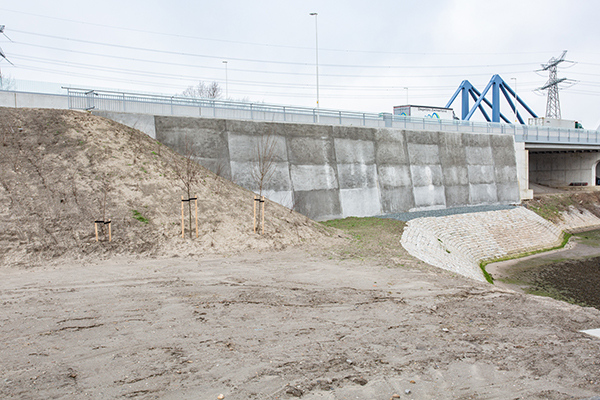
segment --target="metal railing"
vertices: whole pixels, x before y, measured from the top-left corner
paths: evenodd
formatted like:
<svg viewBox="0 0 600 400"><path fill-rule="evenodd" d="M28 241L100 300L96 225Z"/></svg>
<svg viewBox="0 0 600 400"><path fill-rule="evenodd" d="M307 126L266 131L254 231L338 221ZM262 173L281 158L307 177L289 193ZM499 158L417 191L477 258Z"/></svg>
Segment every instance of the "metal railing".
<svg viewBox="0 0 600 400"><path fill-rule="evenodd" d="M493 123L395 116L390 113L369 113L265 104L202 98L189 98L185 97L93 90L65 87L68 93L69 109L78 109L162 115L257 120L275 122L314 123L333 125L341 125L371 127L386 127L424 131L512 134L517 142L540 143L589 144L593 145L600 144L600 131L591 130L556 128L515 124Z"/></svg>

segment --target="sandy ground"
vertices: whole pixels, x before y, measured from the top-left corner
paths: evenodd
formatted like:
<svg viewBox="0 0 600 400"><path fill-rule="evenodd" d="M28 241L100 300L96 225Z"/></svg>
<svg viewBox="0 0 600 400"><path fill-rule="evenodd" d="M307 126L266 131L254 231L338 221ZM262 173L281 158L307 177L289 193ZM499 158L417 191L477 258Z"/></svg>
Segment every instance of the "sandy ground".
<svg viewBox="0 0 600 400"><path fill-rule="evenodd" d="M165 399L216 399L222 393L225 399L390 399L395 394L407 399L581 399L600 395L600 340L578 331L600 327L600 311L527 295L448 274L424 265L399 267L373 261L343 260L328 251L295 249L224 257L136 260L124 258L94 263L62 262L33 269L10 267L0 269L1 398L40 399L114 398Z"/></svg>

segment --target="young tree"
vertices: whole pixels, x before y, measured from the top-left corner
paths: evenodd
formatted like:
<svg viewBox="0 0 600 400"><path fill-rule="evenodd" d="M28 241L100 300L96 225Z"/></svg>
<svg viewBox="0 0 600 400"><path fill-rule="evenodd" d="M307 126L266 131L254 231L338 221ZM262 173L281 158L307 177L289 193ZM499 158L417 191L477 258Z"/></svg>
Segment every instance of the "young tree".
<svg viewBox="0 0 600 400"><path fill-rule="evenodd" d="M275 172L275 160L276 140L271 130L267 133L261 134L256 143L255 152L256 159L254 168L251 173L251 175L258 187L259 195L262 196L263 190L268 183L272 178Z"/></svg>
<svg viewBox="0 0 600 400"><path fill-rule="evenodd" d="M173 152L169 162L169 166L176 179L182 184L182 189L187 193L187 200L192 197L193 190L200 182L202 170L198 163L194 159L197 153L195 147L190 138L186 135L184 138L182 153L181 155ZM189 225L190 239L192 236L192 212L191 201L188 201L189 221Z"/></svg>

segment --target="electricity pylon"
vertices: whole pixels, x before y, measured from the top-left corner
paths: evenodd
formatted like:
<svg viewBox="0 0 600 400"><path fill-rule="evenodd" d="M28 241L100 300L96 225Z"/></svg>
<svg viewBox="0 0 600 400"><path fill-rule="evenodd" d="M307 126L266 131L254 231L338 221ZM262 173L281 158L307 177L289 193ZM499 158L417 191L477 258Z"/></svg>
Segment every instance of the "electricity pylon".
<svg viewBox="0 0 600 400"><path fill-rule="evenodd" d="M546 118L550 118L561 119L561 113L559 97L559 83L564 82L568 78L557 78L557 65L564 61L564 58L568 50L566 50L557 58L552 57L547 64L542 64L542 71L549 71L549 78L546 84L538 90L548 90L547 99Z"/></svg>

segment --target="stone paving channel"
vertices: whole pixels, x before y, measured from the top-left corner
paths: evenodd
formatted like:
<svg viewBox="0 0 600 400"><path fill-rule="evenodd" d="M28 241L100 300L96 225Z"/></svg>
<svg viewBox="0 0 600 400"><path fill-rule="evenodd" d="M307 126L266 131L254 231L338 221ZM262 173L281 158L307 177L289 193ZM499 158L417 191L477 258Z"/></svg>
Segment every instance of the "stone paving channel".
<svg viewBox="0 0 600 400"><path fill-rule="evenodd" d="M427 263L476 280L485 281L486 277L480 266L481 262L559 246L564 236L562 229L524 207L510 206L494 206L464 207L454 209L436 210L414 213L404 213L386 217L407 221L400 243L410 254Z"/></svg>

